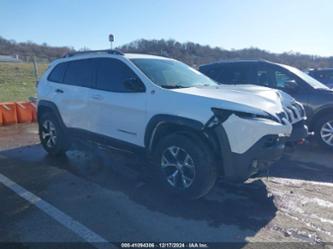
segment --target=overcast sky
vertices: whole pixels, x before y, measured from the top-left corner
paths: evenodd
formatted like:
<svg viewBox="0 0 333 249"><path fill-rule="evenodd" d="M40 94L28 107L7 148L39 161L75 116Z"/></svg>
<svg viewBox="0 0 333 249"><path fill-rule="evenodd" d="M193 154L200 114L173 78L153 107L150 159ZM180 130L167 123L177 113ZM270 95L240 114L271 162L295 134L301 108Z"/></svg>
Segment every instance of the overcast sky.
<svg viewBox="0 0 333 249"><path fill-rule="evenodd" d="M182 42L191 41L206 45L216 46L227 49L237 49L251 47L256 47L274 52L287 52L291 51L326 56L333 56L333 0L207 0L203 1L193 0L46 0L0 0L0 36L18 41L33 41L39 43L45 42L51 45L64 46L72 46L77 49L84 47L95 49L101 49L109 47L108 34L113 33L116 39L115 46L121 45L142 38L150 39L171 38Z"/></svg>

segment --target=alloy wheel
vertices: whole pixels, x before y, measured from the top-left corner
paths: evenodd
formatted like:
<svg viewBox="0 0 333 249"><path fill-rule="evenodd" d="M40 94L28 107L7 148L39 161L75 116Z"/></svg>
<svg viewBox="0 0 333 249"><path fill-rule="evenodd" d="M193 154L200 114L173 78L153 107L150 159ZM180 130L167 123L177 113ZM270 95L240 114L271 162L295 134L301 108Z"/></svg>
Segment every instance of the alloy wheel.
<svg viewBox="0 0 333 249"><path fill-rule="evenodd" d="M48 148L51 148L56 146L57 136L56 132L56 128L53 122L49 120L45 120L43 124L42 123L41 132L42 138Z"/></svg>
<svg viewBox="0 0 333 249"><path fill-rule="evenodd" d="M323 125L320 132L321 138L327 145L332 146L333 146L333 120L325 123Z"/></svg>
<svg viewBox="0 0 333 249"><path fill-rule="evenodd" d="M170 146L162 153L161 162L161 168L165 176L167 181L171 186L176 188L185 189L189 188L192 184L194 180L196 172L194 162L192 158L189 153L188 153L183 149L177 146Z"/></svg>

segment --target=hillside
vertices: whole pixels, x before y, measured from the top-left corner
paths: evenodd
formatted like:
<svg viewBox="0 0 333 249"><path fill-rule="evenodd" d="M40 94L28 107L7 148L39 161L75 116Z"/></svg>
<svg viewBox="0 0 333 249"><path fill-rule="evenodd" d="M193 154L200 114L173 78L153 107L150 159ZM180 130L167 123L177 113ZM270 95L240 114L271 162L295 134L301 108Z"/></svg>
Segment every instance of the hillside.
<svg viewBox="0 0 333 249"><path fill-rule="evenodd" d="M308 55L297 53L280 53L282 54L271 53L267 51L256 48L250 48L238 50L227 50L216 47L204 46L193 42L181 43L174 40L149 40L141 39L118 48L124 52L144 53L167 56L180 60L192 66L197 67L200 65L221 60L244 59L263 59L270 60L275 62L287 64L303 69L311 67L333 67L333 57L323 57Z"/></svg>
<svg viewBox="0 0 333 249"><path fill-rule="evenodd" d="M60 47L56 47L50 46L46 44L38 44L31 42L17 42L13 40L8 40L0 36L0 55L18 55L20 59L27 62L32 60L32 56L36 57L38 61L43 62L48 62L62 56L66 53L74 49L66 46Z"/></svg>

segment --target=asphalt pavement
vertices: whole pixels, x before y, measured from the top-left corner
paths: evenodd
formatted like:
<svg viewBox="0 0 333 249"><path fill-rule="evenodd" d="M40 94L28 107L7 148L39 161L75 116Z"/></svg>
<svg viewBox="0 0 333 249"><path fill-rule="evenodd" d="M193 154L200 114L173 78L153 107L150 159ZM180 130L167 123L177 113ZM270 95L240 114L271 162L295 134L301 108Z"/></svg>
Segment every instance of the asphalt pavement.
<svg viewBox="0 0 333 249"><path fill-rule="evenodd" d="M89 144L78 144L62 158L50 158L39 144L36 124L27 124L0 128L0 242L33 243L81 243L85 245L108 241L115 242L216 242L234 243L237 248L268 245L275 248L292 245L301 248L312 247L327 248L326 242L333 243L333 153L311 145L300 146L293 152L288 153L272 167L269 177L255 178L249 180L244 184L232 184L219 181L211 193L202 199L193 201L186 201L165 193L154 184L146 173L144 161L137 155L105 150Z"/></svg>

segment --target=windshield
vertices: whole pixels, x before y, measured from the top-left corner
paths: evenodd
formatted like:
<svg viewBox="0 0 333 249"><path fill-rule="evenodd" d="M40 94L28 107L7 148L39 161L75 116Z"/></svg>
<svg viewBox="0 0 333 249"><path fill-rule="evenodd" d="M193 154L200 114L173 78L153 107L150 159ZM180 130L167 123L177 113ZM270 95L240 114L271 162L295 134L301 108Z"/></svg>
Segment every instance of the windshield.
<svg viewBox="0 0 333 249"><path fill-rule="evenodd" d="M296 68L286 65L280 65L285 68L289 71L293 73L297 76L303 80L311 86L316 89L329 89L329 88L320 82L313 78L307 74Z"/></svg>
<svg viewBox="0 0 333 249"><path fill-rule="evenodd" d="M156 84L162 87L167 88L182 88L198 86L216 86L217 83L201 73L185 64L178 61L173 60L161 59L132 59L131 61L152 81Z"/></svg>

